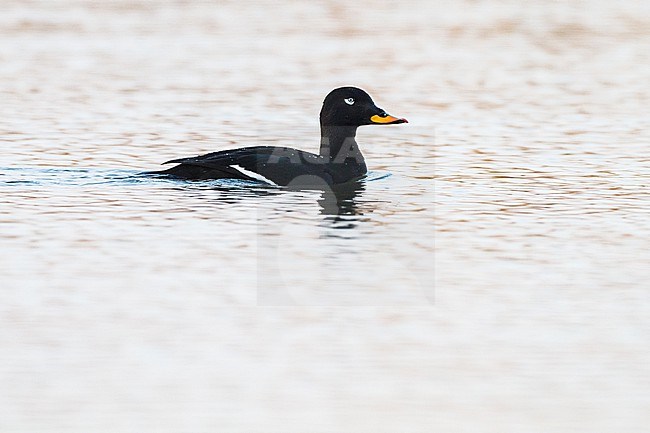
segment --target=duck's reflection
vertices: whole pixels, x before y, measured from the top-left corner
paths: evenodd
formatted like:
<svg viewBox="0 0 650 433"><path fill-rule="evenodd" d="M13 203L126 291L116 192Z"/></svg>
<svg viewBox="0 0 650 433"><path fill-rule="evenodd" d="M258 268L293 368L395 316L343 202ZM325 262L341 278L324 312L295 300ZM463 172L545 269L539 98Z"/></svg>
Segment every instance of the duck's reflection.
<svg viewBox="0 0 650 433"><path fill-rule="evenodd" d="M334 229L354 229L365 211L361 208L359 199L365 190L365 180L360 180L353 182L331 186L321 181L319 185L313 181L309 184L297 184L282 188L272 188L248 183L242 184L241 181L230 183L221 182L206 184L200 184L184 182L182 184L174 183L170 189L182 193L183 198L192 197L200 198L204 201L208 199L216 204L234 205L250 199L264 199L257 204L266 209L267 200L276 197L279 201L281 210L284 206L287 213L295 212L295 193L300 194L301 202L308 206L310 204L304 201L305 197L314 197L320 208L319 212L323 217L324 225ZM206 196L205 190L214 191L216 195ZM277 201L273 208L278 208ZM282 200L283 195L286 199Z"/></svg>
<svg viewBox="0 0 650 433"><path fill-rule="evenodd" d="M341 229L351 229L356 227L358 222L358 216L362 214L359 204L359 198L365 189L365 184L362 180L341 185L337 185L322 191L318 203L321 209L320 213L325 216L324 222L328 223L332 228Z"/></svg>

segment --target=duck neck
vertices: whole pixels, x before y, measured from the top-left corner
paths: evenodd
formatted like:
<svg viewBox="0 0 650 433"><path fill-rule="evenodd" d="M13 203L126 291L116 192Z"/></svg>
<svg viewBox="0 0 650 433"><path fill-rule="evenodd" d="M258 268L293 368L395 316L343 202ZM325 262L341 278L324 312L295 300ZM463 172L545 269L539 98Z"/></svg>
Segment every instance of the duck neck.
<svg viewBox="0 0 650 433"><path fill-rule="evenodd" d="M364 159L355 140L357 127L355 126L341 126L321 125L321 135L320 156L324 157L331 163L357 164L360 165L365 164Z"/></svg>

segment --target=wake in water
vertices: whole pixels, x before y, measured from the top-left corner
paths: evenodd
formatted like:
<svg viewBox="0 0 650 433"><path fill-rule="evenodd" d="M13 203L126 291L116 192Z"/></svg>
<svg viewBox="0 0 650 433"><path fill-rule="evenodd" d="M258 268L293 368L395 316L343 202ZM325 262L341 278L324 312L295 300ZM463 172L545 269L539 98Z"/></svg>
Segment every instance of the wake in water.
<svg viewBox="0 0 650 433"><path fill-rule="evenodd" d="M52 185L81 186L114 184L118 185L150 183L158 183L162 182L176 184L190 185L202 188L208 187L231 188L263 187L271 189L282 189L282 187L272 186L262 182L232 179L226 179L195 181L180 180L167 176L156 176L148 175L136 170L94 169L36 168L32 167L0 167L0 186L8 187L18 185L32 185L37 186ZM386 172L371 171L359 181L366 182L381 180L390 177L392 173Z"/></svg>

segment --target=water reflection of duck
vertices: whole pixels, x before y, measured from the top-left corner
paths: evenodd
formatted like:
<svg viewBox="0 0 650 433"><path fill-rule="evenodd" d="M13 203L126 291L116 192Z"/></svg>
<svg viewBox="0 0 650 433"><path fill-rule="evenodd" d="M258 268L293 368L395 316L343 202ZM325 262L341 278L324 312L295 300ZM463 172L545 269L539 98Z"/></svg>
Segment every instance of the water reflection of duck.
<svg viewBox="0 0 650 433"><path fill-rule="evenodd" d="M320 214L328 216L355 215L359 214L357 199L365 189L364 181L354 181L349 183L334 186L330 189L324 187L318 202L321 210Z"/></svg>
<svg viewBox="0 0 650 433"><path fill-rule="evenodd" d="M220 151L193 157L176 159L165 162L180 164L167 170L147 173L191 180L216 179L226 178L248 180L257 180L281 186L321 184L334 185L349 182L364 176L367 172L366 164L355 139L357 128L362 125L407 123L406 119L390 116L382 109L376 106L371 97L363 90L353 87L341 87L330 92L325 99L320 113L321 135L320 151L318 155L287 147L258 146Z"/></svg>

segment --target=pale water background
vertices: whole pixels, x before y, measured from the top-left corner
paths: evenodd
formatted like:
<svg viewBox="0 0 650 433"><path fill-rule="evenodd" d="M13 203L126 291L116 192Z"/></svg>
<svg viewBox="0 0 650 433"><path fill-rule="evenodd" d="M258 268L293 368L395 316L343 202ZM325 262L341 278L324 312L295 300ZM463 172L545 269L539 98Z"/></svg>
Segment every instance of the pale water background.
<svg viewBox="0 0 650 433"><path fill-rule="evenodd" d="M650 193L650 2L448 1L356 2L24 1L0 1L0 432L647 432L650 421ZM137 177L168 159L238 146L287 145L317 151L319 105L329 89L350 84L363 87L391 114L408 117L409 125L361 128L358 137L372 173L361 189L338 196L315 191L292 191L228 182L177 182Z"/></svg>

